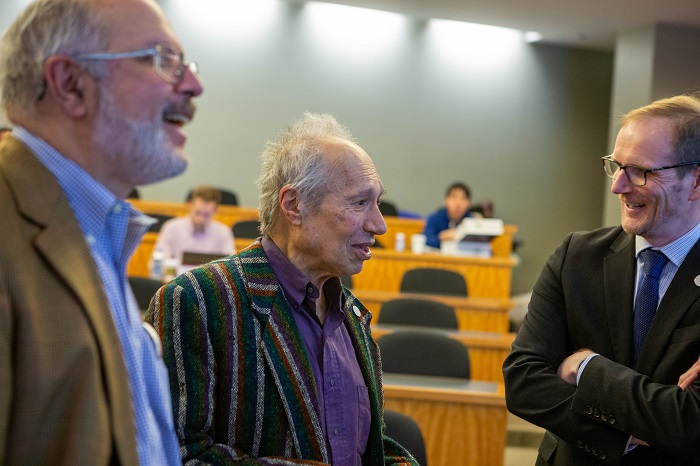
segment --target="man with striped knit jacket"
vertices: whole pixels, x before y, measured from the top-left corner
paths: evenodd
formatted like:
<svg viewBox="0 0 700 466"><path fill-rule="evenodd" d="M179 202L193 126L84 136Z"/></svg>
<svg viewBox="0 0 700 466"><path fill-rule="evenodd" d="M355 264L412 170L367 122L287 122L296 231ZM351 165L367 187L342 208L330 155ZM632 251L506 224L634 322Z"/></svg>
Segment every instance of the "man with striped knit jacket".
<svg viewBox="0 0 700 466"><path fill-rule="evenodd" d="M152 300L148 318L162 337L165 363L168 367L176 427L185 463L229 464L233 463L362 465L417 464L408 452L383 433L383 400L379 354L369 332L370 313L340 282L338 276L358 273L370 255L375 236L386 232L386 225L377 205L385 189L368 154L352 141L350 132L329 115L307 114L268 144L262 155L260 213L262 237L240 253L202 266L181 276L161 289Z"/></svg>

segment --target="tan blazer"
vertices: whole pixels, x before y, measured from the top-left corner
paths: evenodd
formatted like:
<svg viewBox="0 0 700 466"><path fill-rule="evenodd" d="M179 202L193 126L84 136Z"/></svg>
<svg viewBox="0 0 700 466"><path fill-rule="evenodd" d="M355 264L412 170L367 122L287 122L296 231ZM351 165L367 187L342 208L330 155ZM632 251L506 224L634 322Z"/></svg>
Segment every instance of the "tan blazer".
<svg viewBox="0 0 700 466"><path fill-rule="evenodd" d="M126 370L118 337L96 267L75 216L57 181L23 144L11 136L0 142L0 464L65 465L138 464L133 414Z"/></svg>

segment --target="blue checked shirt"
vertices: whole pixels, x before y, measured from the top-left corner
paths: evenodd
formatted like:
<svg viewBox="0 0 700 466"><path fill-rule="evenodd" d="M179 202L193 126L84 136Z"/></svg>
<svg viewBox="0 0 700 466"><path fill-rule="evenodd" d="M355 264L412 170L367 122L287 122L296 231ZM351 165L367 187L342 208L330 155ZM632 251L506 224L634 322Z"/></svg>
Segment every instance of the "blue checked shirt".
<svg viewBox="0 0 700 466"><path fill-rule="evenodd" d="M166 368L149 333L143 326L136 301L128 283L125 272L128 260L152 222L151 218L136 210L126 201L120 200L72 161L64 157L48 144L20 127L15 127L12 134L24 143L58 180L77 218L96 264L110 305L110 309L121 343L131 391L136 425L138 458L141 465L173 465L181 463L178 440L175 434Z"/></svg>

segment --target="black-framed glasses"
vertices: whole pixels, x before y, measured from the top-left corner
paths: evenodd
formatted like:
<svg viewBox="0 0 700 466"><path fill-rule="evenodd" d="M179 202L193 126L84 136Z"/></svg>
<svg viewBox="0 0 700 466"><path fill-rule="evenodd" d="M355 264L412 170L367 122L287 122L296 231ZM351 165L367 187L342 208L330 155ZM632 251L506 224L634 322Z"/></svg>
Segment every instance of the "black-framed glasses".
<svg viewBox="0 0 700 466"><path fill-rule="evenodd" d="M185 70L188 69L194 74L198 74L199 68L196 62L185 63L183 53L172 48L161 44L144 49L124 52L102 52L81 54L74 57L77 61L102 60L114 60L131 58L152 57L154 69L157 75L166 82L173 85L177 85L183 81L185 74Z"/></svg>
<svg viewBox="0 0 700 466"><path fill-rule="evenodd" d="M687 162L674 165L648 169L633 165L623 165L612 159L612 155L602 157L604 169L606 173L610 178L615 179L619 171L623 170L629 182L636 186L645 186L647 181L647 174L652 172L692 165L700 165L700 161Z"/></svg>

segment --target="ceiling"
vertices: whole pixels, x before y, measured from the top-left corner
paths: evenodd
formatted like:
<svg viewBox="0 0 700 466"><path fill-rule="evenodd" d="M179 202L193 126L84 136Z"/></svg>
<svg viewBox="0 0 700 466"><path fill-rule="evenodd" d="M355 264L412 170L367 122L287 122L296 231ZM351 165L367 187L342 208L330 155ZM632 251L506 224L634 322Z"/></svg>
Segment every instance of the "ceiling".
<svg viewBox="0 0 700 466"><path fill-rule="evenodd" d="M696 0L318 0L327 2L401 13L420 19L440 18L513 28L525 31L537 31L543 34L542 42L592 49L613 50L616 32L656 22L676 24L700 28L700 1Z"/></svg>

